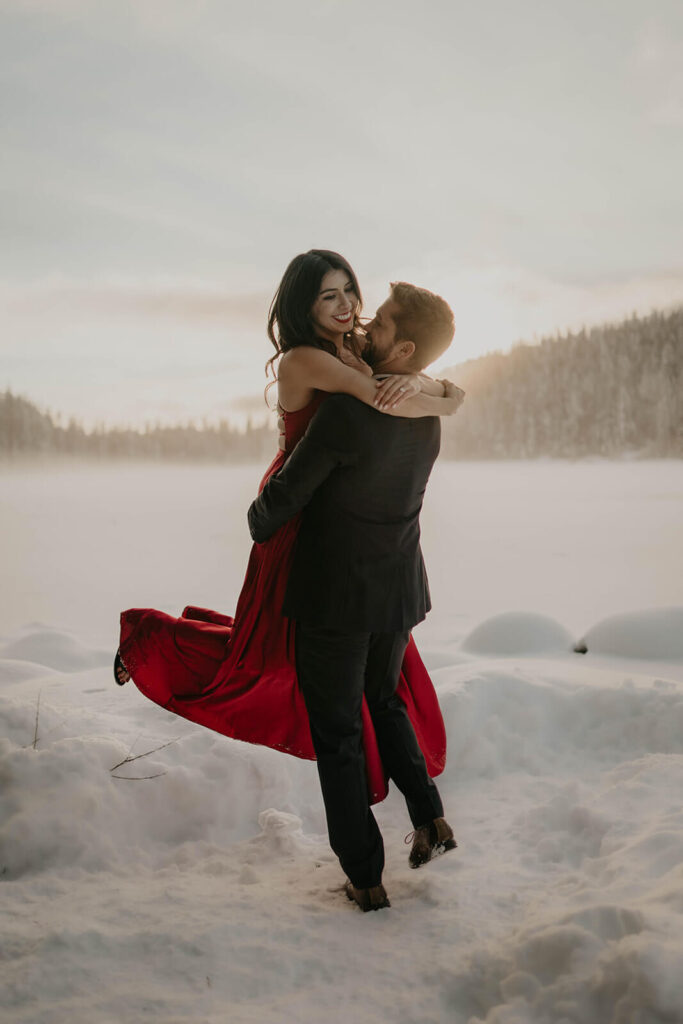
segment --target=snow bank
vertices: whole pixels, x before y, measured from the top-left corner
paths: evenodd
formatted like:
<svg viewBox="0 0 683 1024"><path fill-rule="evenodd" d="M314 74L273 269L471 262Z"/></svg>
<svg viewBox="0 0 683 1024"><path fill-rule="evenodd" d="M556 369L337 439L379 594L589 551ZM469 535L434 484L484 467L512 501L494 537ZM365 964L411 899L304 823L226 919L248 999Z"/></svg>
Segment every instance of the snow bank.
<svg viewBox="0 0 683 1024"><path fill-rule="evenodd" d="M641 659L658 659L670 661L683 659L683 607L649 609L611 616L600 622L586 633L585 642L589 652L593 653Z"/></svg>
<svg viewBox="0 0 683 1024"><path fill-rule="evenodd" d="M462 644L463 649L474 654L496 656L529 655L567 652L571 650L574 640L564 627L549 617L533 613L509 612L494 616L476 627L465 639Z"/></svg>
<svg viewBox="0 0 683 1024"><path fill-rule="evenodd" d="M591 670L593 686L555 679L556 672L531 671L525 667L488 668L468 666L451 670L452 682L439 682L438 691L449 743L448 765L458 779L491 778L521 771L552 776L572 772L587 764L603 766L653 753L683 755L683 693L676 686L649 678L625 679L616 688L608 672L602 682L599 671Z"/></svg>
<svg viewBox="0 0 683 1024"><path fill-rule="evenodd" d="M52 628L29 629L18 637L0 647L0 658L32 662L64 672L69 672L106 665L112 660L109 652L86 647L70 634Z"/></svg>
<svg viewBox="0 0 683 1024"><path fill-rule="evenodd" d="M133 738L132 746L107 734L107 719L94 717L87 721L72 713L69 724L55 707L42 700L38 746L33 750L36 706L1 700L0 711L6 737L0 741L0 821L0 861L5 878L17 878L54 869L95 871L124 869L132 858L153 868L176 856L184 843L229 844L258 832L260 809L271 804L287 812L303 814L316 791L315 768L274 752L236 742L182 723L179 738L169 740Z"/></svg>
<svg viewBox="0 0 683 1024"><path fill-rule="evenodd" d="M453 1002L470 1024L605 1024L618 1021L680 1021L683 1004L683 976L680 971L680 939L648 931L641 912L608 904L597 904L554 920L547 918L513 933L493 957L482 953L451 979Z"/></svg>
<svg viewBox="0 0 683 1024"><path fill-rule="evenodd" d="M315 767L266 749L238 743L171 716L144 702L130 687L121 691L114 687L109 666L96 672L104 686L89 688L90 673L73 674L66 693L62 675L34 681L30 701L15 696L0 699L4 738L0 750L1 803L0 856L7 877L14 878L54 868L122 869L132 852L153 867L184 843L231 844L255 833L260 811L270 806L296 816L323 833ZM443 784L455 793L470 780L502 778L518 772L553 778L575 772L578 761L604 769L625 760L657 754L683 755L683 693L662 681L626 680L616 687L608 676L602 686L597 672L592 686L555 679L539 661L533 671L499 662L493 667L470 661L438 670L439 694L449 739L449 759ZM107 714L93 709L104 692L112 706L125 706L143 713L134 734ZM40 703L37 747L33 749L38 687L46 688ZM149 722L157 722L157 734L146 731Z"/></svg>

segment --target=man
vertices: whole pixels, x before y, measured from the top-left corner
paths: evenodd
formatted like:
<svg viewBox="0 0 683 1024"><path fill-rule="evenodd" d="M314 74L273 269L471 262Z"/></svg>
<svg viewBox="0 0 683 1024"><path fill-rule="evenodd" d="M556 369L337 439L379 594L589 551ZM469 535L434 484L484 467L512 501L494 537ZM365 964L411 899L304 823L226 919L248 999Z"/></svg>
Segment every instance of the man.
<svg viewBox="0 0 683 1024"><path fill-rule="evenodd" d="M435 416L412 419L385 415L351 397L337 394L326 399L282 470L270 479L248 511L252 539L264 543L287 519L304 510L282 612L296 622L296 672L307 707L326 812L330 843L348 877L346 894L365 911L390 906L381 878L384 861L383 841L368 801L362 740L361 705L365 693L385 770L404 795L416 833L409 861L414 868L430 859L435 850L457 846L402 701L395 694L409 631L432 607L419 542L419 515L427 481L440 444L440 422ZM418 373L449 346L454 330L452 311L441 297L417 287L398 282L368 327L366 357L377 374Z"/></svg>

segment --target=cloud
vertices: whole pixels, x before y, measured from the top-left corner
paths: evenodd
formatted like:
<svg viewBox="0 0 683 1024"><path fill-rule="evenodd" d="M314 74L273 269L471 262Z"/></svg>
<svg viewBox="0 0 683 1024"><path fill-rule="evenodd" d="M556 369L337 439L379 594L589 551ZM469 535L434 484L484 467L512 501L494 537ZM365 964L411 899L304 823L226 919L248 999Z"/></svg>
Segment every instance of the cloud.
<svg viewBox="0 0 683 1024"><path fill-rule="evenodd" d="M143 284L123 281L95 283L53 277L29 284L0 284L0 304L9 315L30 316L37 312L73 318L81 314L95 314L129 316L157 319L163 317L188 323L213 321L228 324L246 324L251 327L263 329L272 295L264 292L234 294L214 286L184 281Z"/></svg>
<svg viewBox="0 0 683 1024"><path fill-rule="evenodd" d="M47 14L57 17L66 17L78 13L85 13L91 4L86 0L3 0L2 6L5 12L12 11L20 13L36 13Z"/></svg>
<svg viewBox="0 0 683 1024"><path fill-rule="evenodd" d="M683 126L683 36L671 26L652 18L642 29L636 43L634 63L647 96L649 119L656 125L675 127Z"/></svg>

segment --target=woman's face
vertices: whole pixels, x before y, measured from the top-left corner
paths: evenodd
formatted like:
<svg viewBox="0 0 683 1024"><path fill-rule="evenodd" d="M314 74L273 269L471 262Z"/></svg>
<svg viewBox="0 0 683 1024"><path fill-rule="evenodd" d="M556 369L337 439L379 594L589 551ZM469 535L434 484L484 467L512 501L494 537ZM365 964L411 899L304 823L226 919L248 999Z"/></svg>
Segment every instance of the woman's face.
<svg viewBox="0 0 683 1024"><path fill-rule="evenodd" d="M338 341L341 336L352 329L358 300L353 284L348 274L342 270L330 270L322 279L318 296L315 300L311 309L311 316L319 334L329 340Z"/></svg>

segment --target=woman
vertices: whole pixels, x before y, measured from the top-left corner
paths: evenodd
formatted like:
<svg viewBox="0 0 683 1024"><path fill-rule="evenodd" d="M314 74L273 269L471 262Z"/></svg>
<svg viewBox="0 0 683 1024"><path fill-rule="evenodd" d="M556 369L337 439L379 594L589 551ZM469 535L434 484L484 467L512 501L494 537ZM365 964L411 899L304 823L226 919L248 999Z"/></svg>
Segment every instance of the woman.
<svg viewBox="0 0 683 1024"><path fill-rule="evenodd" d="M231 737L270 746L304 758L314 758L306 709L296 681L293 624L280 613L299 522L294 518L265 544L253 546L234 618L188 606L179 620L152 609L130 609L121 615L121 640L116 665L117 680L121 685L131 677L143 694L170 711ZM363 340L358 321L362 302L356 275L339 253L313 249L290 262L271 306L267 331L276 351L267 365L270 369L278 358L278 400L282 428L279 452L260 485L281 467L328 392L345 392L392 415L419 416L455 412L460 400L442 384L420 377L389 378L380 384L372 379L372 370L362 359ZM431 682L411 640L405 658L398 693L405 702L432 776L440 773L445 763L445 738L440 711ZM369 789L373 803L385 797L387 788L369 714L364 708L364 738Z"/></svg>

